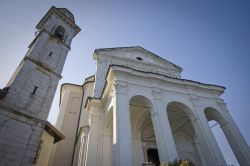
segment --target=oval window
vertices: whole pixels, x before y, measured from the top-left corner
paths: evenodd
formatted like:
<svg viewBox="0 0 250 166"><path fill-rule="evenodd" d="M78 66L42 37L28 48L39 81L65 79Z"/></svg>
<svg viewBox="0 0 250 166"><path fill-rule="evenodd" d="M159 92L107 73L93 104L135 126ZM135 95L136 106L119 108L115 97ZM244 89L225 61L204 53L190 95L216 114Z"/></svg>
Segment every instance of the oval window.
<svg viewBox="0 0 250 166"><path fill-rule="evenodd" d="M142 60L144 59L140 57L136 57L136 59L141 61Z"/></svg>

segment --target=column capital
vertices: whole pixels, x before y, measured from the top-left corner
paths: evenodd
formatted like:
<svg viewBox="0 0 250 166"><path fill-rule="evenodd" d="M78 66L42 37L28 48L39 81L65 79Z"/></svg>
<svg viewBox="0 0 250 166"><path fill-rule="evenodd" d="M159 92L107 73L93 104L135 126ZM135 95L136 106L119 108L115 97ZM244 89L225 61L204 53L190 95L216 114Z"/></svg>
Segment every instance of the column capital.
<svg viewBox="0 0 250 166"><path fill-rule="evenodd" d="M202 108L201 109L201 104L200 97L195 95L189 95L189 99L193 106L195 112L196 111L200 111Z"/></svg>
<svg viewBox="0 0 250 166"><path fill-rule="evenodd" d="M89 123L97 123L99 121L100 113L96 112L90 112L89 117Z"/></svg>
<svg viewBox="0 0 250 166"><path fill-rule="evenodd" d="M99 99L92 99L88 101L87 106L87 110L90 112L89 117L89 123L96 123L99 119L100 114L100 110L101 104Z"/></svg>
<svg viewBox="0 0 250 166"><path fill-rule="evenodd" d="M219 99L215 101L217 102L217 104L222 111L230 112L229 111L229 109L228 111L227 106L225 102L223 101L225 100Z"/></svg>
<svg viewBox="0 0 250 166"><path fill-rule="evenodd" d="M90 112L98 112L99 108L100 110L101 104L100 99L92 98L90 98L87 102L87 110Z"/></svg>
<svg viewBox="0 0 250 166"><path fill-rule="evenodd" d="M80 128L80 133L81 133L83 137L87 137L86 136L89 132L90 126L88 125L86 126L84 126Z"/></svg>
<svg viewBox="0 0 250 166"><path fill-rule="evenodd" d="M119 93L127 93L128 89L128 83L125 81L119 80L115 80L113 83L114 89L116 94Z"/></svg>
<svg viewBox="0 0 250 166"><path fill-rule="evenodd" d="M194 95L189 95L189 98L193 105L198 106L200 106L200 98L198 96Z"/></svg>
<svg viewBox="0 0 250 166"><path fill-rule="evenodd" d="M94 58L93 56L94 60L95 60L100 63L101 62L102 63L106 63L107 60L104 55L103 57L102 54L94 54Z"/></svg>
<svg viewBox="0 0 250 166"><path fill-rule="evenodd" d="M158 88L152 88L152 94L155 100L162 100L163 98L163 94L162 89Z"/></svg>

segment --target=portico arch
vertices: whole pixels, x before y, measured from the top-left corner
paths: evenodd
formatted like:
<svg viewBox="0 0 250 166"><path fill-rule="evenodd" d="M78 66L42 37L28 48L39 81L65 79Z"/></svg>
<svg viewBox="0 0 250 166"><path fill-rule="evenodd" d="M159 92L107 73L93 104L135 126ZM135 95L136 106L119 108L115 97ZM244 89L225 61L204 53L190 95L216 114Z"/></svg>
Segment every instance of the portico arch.
<svg viewBox="0 0 250 166"><path fill-rule="evenodd" d="M148 161L154 162L156 166L158 166L160 163L155 136L153 123L151 117L151 115L154 110L153 104L150 99L144 96L138 95L131 97L129 104L130 111L131 125L131 127L133 147L134 165L142 165L143 162Z"/></svg>
<svg viewBox="0 0 250 166"><path fill-rule="evenodd" d="M174 140L180 159L187 159L191 161L196 165L201 165L201 161L196 143L196 131L193 124L193 121L195 121L195 116L191 109L183 103L175 101L173 101L167 104L167 114Z"/></svg>
<svg viewBox="0 0 250 166"><path fill-rule="evenodd" d="M208 121L214 120L216 121L221 125L225 124L226 122L222 115L219 111L214 108L210 107L206 107L204 110L205 115Z"/></svg>
<svg viewBox="0 0 250 166"><path fill-rule="evenodd" d="M237 158L236 156L238 150L231 147L233 147L232 143L233 145L232 137L230 132L228 132L227 128L228 123L223 116L219 111L212 107L208 107L204 109L204 113L207 119L208 123L208 124L212 122L213 122L210 127L210 128L213 127L218 124L219 125L221 129L220 129L224 135L225 136L225 140L223 141L227 141L232 151L234 156L233 157ZM217 143L219 138L218 138L216 137L215 136ZM221 153L225 156L223 157L226 158L224 153ZM232 163L226 163L228 164L232 164ZM239 165L239 163L236 163L237 164ZM220 139L224 139L222 138L220 138ZM239 160L237 159L238 161L239 162Z"/></svg>

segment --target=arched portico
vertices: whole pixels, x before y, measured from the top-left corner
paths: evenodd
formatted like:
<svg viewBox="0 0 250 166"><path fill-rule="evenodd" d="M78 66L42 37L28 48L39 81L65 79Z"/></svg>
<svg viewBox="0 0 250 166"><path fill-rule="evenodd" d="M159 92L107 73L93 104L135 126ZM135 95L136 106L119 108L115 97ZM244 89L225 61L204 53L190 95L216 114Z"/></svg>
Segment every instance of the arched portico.
<svg viewBox="0 0 250 166"><path fill-rule="evenodd" d="M112 93L112 99L108 111L103 111L108 114L105 115L103 137L102 153L103 165L117 165L121 166L134 165L140 165L146 161L152 160L157 163L173 161L175 159L188 159L192 161L197 165L221 165L222 161L218 160L217 155L212 153L217 150L213 146L214 142L210 140L210 135L206 133L209 130L205 128L207 122L203 112L203 108L199 102L192 102L193 100L183 95L176 94L177 96L170 96L162 90L158 88L148 88L142 87L132 88L133 86L124 81L116 81L114 85L114 90ZM157 160L155 156L160 156ZM158 155L154 154L158 151Z"/></svg>
<svg viewBox="0 0 250 166"><path fill-rule="evenodd" d="M127 93L120 93L115 94L113 104L110 108L106 113L104 122L103 139L103 147L102 161L103 165L111 165L110 161L113 160L112 165L122 165L127 163L131 161L133 163L130 165L140 165L144 162L149 161L155 162L157 166L162 162L167 162L172 161L177 158L177 153L171 132L171 131L166 114L163 103L157 98L154 100L150 99L147 97L139 95L135 95L128 99ZM121 158L117 158L121 154L123 159L127 158L126 162L120 162ZM122 96L122 99L118 98ZM129 143L131 139L131 145ZM127 118L129 115L129 119ZM120 152L123 151L124 153Z"/></svg>

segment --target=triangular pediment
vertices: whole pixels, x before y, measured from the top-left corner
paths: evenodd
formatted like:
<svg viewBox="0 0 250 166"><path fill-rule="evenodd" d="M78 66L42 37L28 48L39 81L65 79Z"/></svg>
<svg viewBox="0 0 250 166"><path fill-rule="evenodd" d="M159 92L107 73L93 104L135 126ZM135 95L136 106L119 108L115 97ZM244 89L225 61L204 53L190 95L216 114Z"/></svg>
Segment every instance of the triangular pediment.
<svg viewBox="0 0 250 166"><path fill-rule="evenodd" d="M121 47L111 48L97 49L95 52L95 53L107 55L123 59L125 60L138 62L155 66L181 72L182 70L182 68L153 53L139 46L134 46L136 47Z"/></svg>

